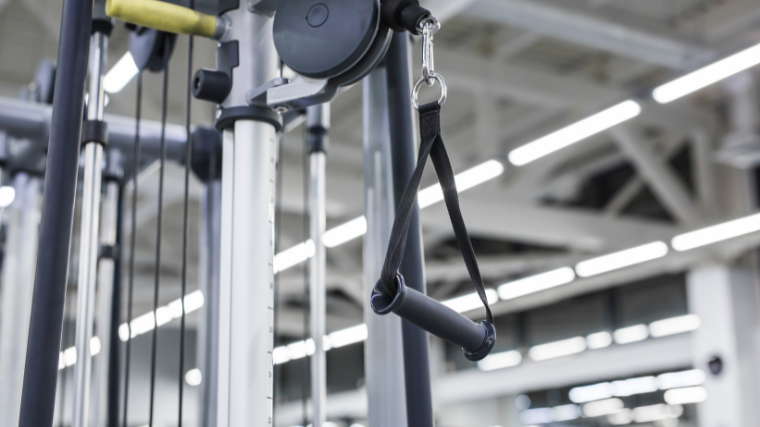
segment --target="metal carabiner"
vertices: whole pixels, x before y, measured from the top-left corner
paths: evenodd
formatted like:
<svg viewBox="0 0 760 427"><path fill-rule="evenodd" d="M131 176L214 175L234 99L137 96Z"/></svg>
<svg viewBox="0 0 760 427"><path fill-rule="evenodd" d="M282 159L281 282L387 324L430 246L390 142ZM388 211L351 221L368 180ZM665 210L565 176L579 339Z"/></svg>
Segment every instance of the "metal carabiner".
<svg viewBox="0 0 760 427"><path fill-rule="evenodd" d="M439 105L443 105L446 100L447 94L447 88L444 80L442 76L434 71L433 39L435 34L441 27L440 22L434 17L431 16L424 19L420 22L418 30L423 36L422 69L422 75L414 86L412 93L412 102L415 109L419 109L418 96L423 82L428 86L433 86L436 80L440 83L441 89L441 95L438 101Z"/></svg>
<svg viewBox="0 0 760 427"><path fill-rule="evenodd" d="M434 35L441 27L440 22L432 16L421 20L419 32L423 34L422 70L422 76L425 82L428 86L432 86L434 83L433 73L435 75L434 66L433 41Z"/></svg>

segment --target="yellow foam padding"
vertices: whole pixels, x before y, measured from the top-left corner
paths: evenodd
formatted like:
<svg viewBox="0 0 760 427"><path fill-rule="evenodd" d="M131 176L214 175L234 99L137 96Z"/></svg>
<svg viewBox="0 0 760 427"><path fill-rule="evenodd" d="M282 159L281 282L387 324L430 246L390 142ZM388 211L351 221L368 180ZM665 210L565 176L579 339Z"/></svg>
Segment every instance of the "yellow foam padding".
<svg viewBox="0 0 760 427"><path fill-rule="evenodd" d="M216 30L216 17L211 15L203 14L187 8L156 0L107 0L105 9L108 16L133 24L172 33L199 36L211 38Z"/></svg>

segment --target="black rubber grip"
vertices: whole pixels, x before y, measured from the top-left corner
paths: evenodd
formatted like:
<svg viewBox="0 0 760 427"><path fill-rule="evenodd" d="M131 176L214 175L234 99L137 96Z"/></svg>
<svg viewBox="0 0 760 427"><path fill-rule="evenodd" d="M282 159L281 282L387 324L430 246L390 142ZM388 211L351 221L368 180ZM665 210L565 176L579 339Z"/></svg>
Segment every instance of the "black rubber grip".
<svg viewBox="0 0 760 427"><path fill-rule="evenodd" d="M495 329L489 321L474 322L443 304L405 285L402 275L397 274L397 293L392 296L386 293L380 282L374 287L371 299L372 310L379 314L386 314L392 312L430 333L463 348L465 355L469 360L476 361L481 360L489 354L495 343Z"/></svg>

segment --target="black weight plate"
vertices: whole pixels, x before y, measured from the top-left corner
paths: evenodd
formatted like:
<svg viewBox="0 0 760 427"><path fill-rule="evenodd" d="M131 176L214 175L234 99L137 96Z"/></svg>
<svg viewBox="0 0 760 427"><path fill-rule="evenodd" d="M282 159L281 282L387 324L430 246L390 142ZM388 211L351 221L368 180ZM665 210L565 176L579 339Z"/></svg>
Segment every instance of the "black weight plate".
<svg viewBox="0 0 760 427"><path fill-rule="evenodd" d="M343 73L360 60L372 43L379 25L379 6L377 0L282 0L276 10L273 27L274 41L278 53L283 62L295 71L304 76L314 78L327 78Z"/></svg>

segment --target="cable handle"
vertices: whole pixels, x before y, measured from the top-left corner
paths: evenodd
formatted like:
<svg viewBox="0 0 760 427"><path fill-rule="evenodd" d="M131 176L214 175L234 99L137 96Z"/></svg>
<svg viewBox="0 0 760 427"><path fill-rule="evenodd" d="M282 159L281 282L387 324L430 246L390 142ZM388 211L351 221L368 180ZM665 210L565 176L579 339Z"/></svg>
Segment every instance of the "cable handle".
<svg viewBox="0 0 760 427"><path fill-rule="evenodd" d="M461 213L453 170L440 134L440 103L432 102L419 107L419 116L421 143L416 167L398 204L380 280L376 284L371 297L371 306L378 315L393 312L430 333L462 347L466 357L474 361L481 360L489 354L495 343L495 332L492 315L474 251ZM421 178L428 157L431 158L439 180L456 239L472 282L486 310L486 320L476 323L439 302L405 286L404 278L398 271L403 259L412 215Z"/></svg>

